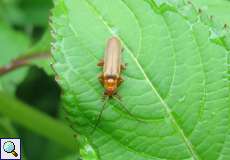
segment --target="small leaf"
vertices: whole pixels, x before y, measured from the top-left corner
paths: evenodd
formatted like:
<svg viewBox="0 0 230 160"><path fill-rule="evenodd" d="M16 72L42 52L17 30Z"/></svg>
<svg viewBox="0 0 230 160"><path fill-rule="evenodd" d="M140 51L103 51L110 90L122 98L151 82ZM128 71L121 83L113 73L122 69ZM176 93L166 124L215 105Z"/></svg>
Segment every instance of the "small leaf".
<svg viewBox="0 0 230 160"><path fill-rule="evenodd" d="M230 82L228 78L229 66L229 53L224 45L220 43L214 43L210 36L210 28L215 30L217 26L209 25L200 20L199 14L189 9L184 12L178 9L174 3L168 4L163 1L159 6L152 0L145 1L141 0L84 0L57 0L53 11L52 24L55 41L53 55L56 62L54 67L59 77L58 81L65 93L63 97L66 104L66 109L74 125L74 129L87 137L100 159L105 160L127 160L186 159L229 159L230 155L228 151L230 142L229 134L230 124L229 106ZM92 135L92 130L95 125L98 115L102 108L101 96L103 92L103 88L98 81L97 76L102 70L96 67L97 62L102 58L106 42L112 36L117 36L124 46L123 61L129 65L122 75L126 81L119 87L119 93L122 97L122 101L128 109L135 117L145 122L139 122L128 114L119 103L112 99L108 103L96 130ZM185 8L189 4L183 4Z"/></svg>

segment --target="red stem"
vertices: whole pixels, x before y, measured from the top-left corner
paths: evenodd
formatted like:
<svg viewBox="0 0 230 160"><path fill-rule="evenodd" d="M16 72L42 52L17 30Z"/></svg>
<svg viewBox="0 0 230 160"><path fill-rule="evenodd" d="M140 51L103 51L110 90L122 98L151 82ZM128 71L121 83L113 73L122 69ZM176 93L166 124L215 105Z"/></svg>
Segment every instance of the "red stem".
<svg viewBox="0 0 230 160"><path fill-rule="evenodd" d="M39 59L45 59L50 57L51 56L50 53L36 53L38 54L29 55L15 59L16 60L10 61L12 62L4 66L0 67L0 76L2 76L7 73L15 70L24 66L29 65L31 61Z"/></svg>

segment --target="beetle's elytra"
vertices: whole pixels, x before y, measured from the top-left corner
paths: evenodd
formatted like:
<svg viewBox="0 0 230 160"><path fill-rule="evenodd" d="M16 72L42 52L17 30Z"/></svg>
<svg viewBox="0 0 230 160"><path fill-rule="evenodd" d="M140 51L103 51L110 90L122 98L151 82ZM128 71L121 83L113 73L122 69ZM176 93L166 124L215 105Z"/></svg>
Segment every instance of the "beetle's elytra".
<svg viewBox="0 0 230 160"><path fill-rule="evenodd" d="M99 77L100 82L101 82L105 89L104 94L105 96L109 96L110 97L117 94L117 89L119 85L123 82L123 80L120 74L121 74L121 70L125 68L121 61L121 54L123 49L121 44L118 38L114 37L113 37L108 40L106 48L105 47L104 59L99 62L98 65L103 67L103 72Z"/></svg>

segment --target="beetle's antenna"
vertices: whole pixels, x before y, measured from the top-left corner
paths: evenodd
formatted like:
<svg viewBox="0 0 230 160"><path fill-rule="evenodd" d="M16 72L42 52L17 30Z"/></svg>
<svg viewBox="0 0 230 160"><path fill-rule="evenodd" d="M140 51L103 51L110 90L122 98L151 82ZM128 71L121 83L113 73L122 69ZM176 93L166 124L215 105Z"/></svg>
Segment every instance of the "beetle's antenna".
<svg viewBox="0 0 230 160"><path fill-rule="evenodd" d="M91 133L93 134L99 123L102 116L102 114L105 109L105 107L107 103L109 97L107 95L104 100L104 102L102 106L102 108L97 118L96 124L95 124L93 129Z"/></svg>
<svg viewBox="0 0 230 160"><path fill-rule="evenodd" d="M141 122L145 122L144 121L137 118L129 111L121 100L115 96L111 96L120 103L125 111L132 117L136 120Z"/></svg>

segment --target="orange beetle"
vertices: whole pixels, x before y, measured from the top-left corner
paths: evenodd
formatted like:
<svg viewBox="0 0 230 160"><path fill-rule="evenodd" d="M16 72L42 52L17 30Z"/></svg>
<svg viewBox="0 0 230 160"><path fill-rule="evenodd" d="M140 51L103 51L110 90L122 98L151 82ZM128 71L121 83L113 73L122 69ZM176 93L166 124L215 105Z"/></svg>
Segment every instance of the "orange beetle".
<svg viewBox="0 0 230 160"><path fill-rule="evenodd" d="M126 112L137 120L140 121L132 115L121 101L119 95L117 94L117 90L119 86L123 81L123 80L121 76L121 70L125 69L125 65L122 64L121 58L121 54L123 50L122 46L118 38L116 37L112 37L108 40L104 55L104 59L100 61L97 65L103 67L103 72L99 77L100 82L101 82L105 89L103 98L106 98L102 106L102 108L98 116L96 123L92 132L93 133L97 126L100 120L107 101L110 97L111 97L117 100L123 107Z"/></svg>
<svg viewBox="0 0 230 160"><path fill-rule="evenodd" d="M121 54L123 50L123 49L120 42L118 38L114 37L113 37L108 40L104 55L104 59L99 62L98 65L103 67L103 72L99 77L100 82L101 82L105 89L104 96L108 96L110 97L114 95L117 95L117 89L118 87L123 81L122 77L120 76L121 72L121 70L125 68L123 64L122 66L121 59Z"/></svg>

